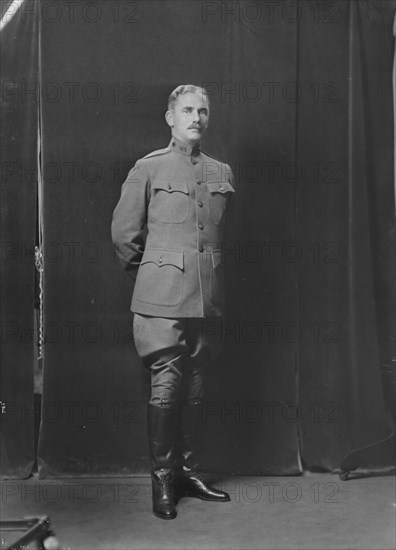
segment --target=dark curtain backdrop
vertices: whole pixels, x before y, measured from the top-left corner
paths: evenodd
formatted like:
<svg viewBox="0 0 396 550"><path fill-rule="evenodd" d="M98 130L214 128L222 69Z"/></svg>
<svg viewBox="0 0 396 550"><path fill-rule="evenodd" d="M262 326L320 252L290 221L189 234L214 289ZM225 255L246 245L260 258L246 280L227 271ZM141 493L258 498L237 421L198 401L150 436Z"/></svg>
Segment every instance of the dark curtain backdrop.
<svg viewBox="0 0 396 550"><path fill-rule="evenodd" d="M389 393L390 377L382 375L392 362L394 269L391 239L393 208L392 25L396 2L302 2L294 3L167 1L151 1L65 5L56 12L49 2L41 1L41 85L44 199L45 343L43 410L39 452L40 476L121 475L147 471L146 410L150 382L134 350L129 307L132 289L130 280L120 269L110 242L111 216L129 168L140 157L169 143L169 130L163 117L168 94L179 83L204 84L209 91L212 109L210 125L203 149L233 166L238 188L229 213L224 251L227 274L228 307L225 322L207 328L221 331L226 346L208 374L203 421L202 465L208 470L251 475L295 475L306 469L330 471L367 465L359 448L377 448L376 462L389 468L394 460L389 445L380 446L392 436ZM347 462L356 451L361 459Z"/></svg>
<svg viewBox="0 0 396 550"><path fill-rule="evenodd" d="M35 299L35 270L34 251L36 235L37 146L38 78L38 26L34 18L19 19L16 15L0 32L2 101L1 128L1 344L0 348L1 372L0 401L1 443L0 448L1 474L7 477L23 478L29 475L35 460L34 443L34 419L33 374L34 356L37 352L35 340L34 315ZM1 17L12 2L3 2L1 8Z"/></svg>
<svg viewBox="0 0 396 550"><path fill-rule="evenodd" d="M297 231L302 242L315 241L334 244L321 247L330 262L333 250L339 261L332 263L320 262L315 266L302 261L298 266L299 314L300 319L316 319L323 328L328 324L327 337L334 331L337 341L334 345L329 338L322 338L317 345L311 340L299 346L300 399L303 407L312 402L326 403L327 421L312 423L306 417L302 419L301 450L304 462L309 467L333 469L344 455L384 439L392 433L384 420L386 410L391 411L391 376L385 376L385 367L394 361L394 251L391 240L394 229L392 83L393 42L392 29L395 4L388 2L347 2L343 8L342 23L335 29L328 26L320 30L301 24L299 47L299 82L306 83L313 79L334 82L338 88L338 103L333 103L329 92L328 100L310 107L300 102L297 129L298 159L304 167L318 159L330 176L320 182L306 181L296 192ZM391 464L395 460L393 447L379 445L374 455L379 464ZM362 450L354 466L368 467L367 458Z"/></svg>

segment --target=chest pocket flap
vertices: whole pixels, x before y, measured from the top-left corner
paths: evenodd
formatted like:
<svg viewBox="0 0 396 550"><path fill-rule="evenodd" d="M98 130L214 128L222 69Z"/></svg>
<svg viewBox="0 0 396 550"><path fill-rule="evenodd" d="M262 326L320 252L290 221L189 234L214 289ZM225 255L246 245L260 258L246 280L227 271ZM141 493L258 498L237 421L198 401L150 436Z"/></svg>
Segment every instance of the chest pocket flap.
<svg viewBox="0 0 396 550"><path fill-rule="evenodd" d="M216 225L220 225L223 223L225 211L234 191L234 189L230 183L226 181L212 181L207 183L209 194L209 211L212 222Z"/></svg>
<svg viewBox="0 0 396 550"><path fill-rule="evenodd" d="M186 182L178 181L157 179L152 182L151 188L153 189L166 191L170 193L176 192L180 192L188 195L188 188Z"/></svg>
<svg viewBox="0 0 396 550"><path fill-rule="evenodd" d="M235 191L231 184L229 182L225 181L210 181L212 182L207 182L208 189L210 193L219 193L224 194L229 192L234 193Z"/></svg>

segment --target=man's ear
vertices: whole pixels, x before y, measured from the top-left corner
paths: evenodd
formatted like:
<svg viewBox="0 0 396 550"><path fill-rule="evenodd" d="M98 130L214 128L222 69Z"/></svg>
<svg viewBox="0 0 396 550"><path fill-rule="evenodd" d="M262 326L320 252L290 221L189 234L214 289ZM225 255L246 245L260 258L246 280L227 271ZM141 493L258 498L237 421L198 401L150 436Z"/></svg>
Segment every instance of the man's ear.
<svg viewBox="0 0 396 550"><path fill-rule="evenodd" d="M167 123L170 127L173 127L173 112L168 110L165 114L165 119Z"/></svg>

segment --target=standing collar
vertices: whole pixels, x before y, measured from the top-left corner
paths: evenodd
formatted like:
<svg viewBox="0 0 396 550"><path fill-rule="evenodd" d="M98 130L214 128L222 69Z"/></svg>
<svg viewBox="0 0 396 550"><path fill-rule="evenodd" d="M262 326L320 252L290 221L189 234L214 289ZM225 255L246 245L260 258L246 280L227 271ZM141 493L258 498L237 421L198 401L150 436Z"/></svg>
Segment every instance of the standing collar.
<svg viewBox="0 0 396 550"><path fill-rule="evenodd" d="M174 137L172 137L169 146L171 149L176 151L187 156L198 156L200 153L200 148L199 144L192 146L184 143Z"/></svg>

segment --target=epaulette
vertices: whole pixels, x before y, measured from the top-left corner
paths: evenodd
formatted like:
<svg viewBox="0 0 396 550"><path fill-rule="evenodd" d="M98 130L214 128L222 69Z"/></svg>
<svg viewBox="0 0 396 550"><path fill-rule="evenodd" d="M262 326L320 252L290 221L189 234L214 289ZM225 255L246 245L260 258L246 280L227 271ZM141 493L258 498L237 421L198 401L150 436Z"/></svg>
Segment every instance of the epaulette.
<svg viewBox="0 0 396 550"><path fill-rule="evenodd" d="M165 154L171 151L170 147L169 146L163 149L157 150L156 150L150 153L143 157L145 159L160 155Z"/></svg>

